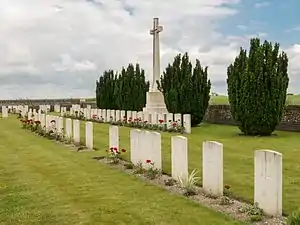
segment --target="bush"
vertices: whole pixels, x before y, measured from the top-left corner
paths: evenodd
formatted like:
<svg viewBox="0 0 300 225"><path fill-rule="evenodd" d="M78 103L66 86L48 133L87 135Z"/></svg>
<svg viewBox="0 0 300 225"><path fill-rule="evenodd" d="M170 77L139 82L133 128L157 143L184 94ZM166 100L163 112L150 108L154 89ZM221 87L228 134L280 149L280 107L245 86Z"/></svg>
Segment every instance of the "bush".
<svg viewBox="0 0 300 225"><path fill-rule="evenodd" d="M250 48L248 56L247 51L241 48L239 54L236 58L233 64L228 67L227 76L228 93L232 116L236 121L241 131L247 135L270 135L275 129L281 120L283 115L286 98L289 79L287 70L288 68L288 56L283 52L279 54L279 45L277 42L273 47L271 42L265 41L262 45L257 37L250 40Z"/></svg>

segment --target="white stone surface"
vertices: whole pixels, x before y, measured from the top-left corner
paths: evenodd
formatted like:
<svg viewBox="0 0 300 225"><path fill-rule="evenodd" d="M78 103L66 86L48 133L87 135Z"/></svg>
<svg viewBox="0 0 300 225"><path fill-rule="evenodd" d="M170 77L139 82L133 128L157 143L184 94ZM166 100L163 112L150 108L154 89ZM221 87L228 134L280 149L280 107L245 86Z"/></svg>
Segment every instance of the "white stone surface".
<svg viewBox="0 0 300 225"><path fill-rule="evenodd" d="M140 136L142 131L137 129L131 129L130 132L130 158L131 162L135 165L140 161L142 161L141 154L141 149L139 149L139 142L141 141Z"/></svg>
<svg viewBox="0 0 300 225"><path fill-rule="evenodd" d="M85 132L86 138L85 136L86 142L86 147L91 150L93 149L93 122L86 122L85 125Z"/></svg>
<svg viewBox="0 0 300 225"><path fill-rule="evenodd" d="M122 117L119 119L123 122L126 116L126 111L125 110L121 110L120 115Z"/></svg>
<svg viewBox="0 0 300 225"><path fill-rule="evenodd" d="M272 216L282 216L282 154L275 151L267 150L259 150L255 151L254 172L255 179L254 186L254 202L258 203L260 208L262 208L265 213Z"/></svg>
<svg viewBox="0 0 300 225"><path fill-rule="evenodd" d="M106 122L111 122L111 111L112 110L108 109L106 111Z"/></svg>
<svg viewBox="0 0 300 225"><path fill-rule="evenodd" d="M107 118L106 120L107 117L106 116L106 109L102 109L102 118L104 122L107 122Z"/></svg>
<svg viewBox="0 0 300 225"><path fill-rule="evenodd" d="M168 129L172 128L173 120L174 120L173 117L173 113L168 113L166 117L168 118L166 118L167 122L167 127Z"/></svg>
<svg viewBox="0 0 300 225"><path fill-rule="evenodd" d="M75 144L79 144L80 142L80 121L78 120L73 120L73 140Z"/></svg>
<svg viewBox="0 0 300 225"><path fill-rule="evenodd" d="M182 125L181 116L181 114L177 114L179 113L175 114L174 115L174 122L177 122L178 125Z"/></svg>
<svg viewBox="0 0 300 225"><path fill-rule="evenodd" d="M132 111L132 119L133 121L137 119L138 118L137 114L137 111Z"/></svg>
<svg viewBox="0 0 300 225"><path fill-rule="evenodd" d="M115 110L111 110L110 112L111 116L111 121L114 121L112 122L116 121L116 117L115 119L116 115Z"/></svg>
<svg viewBox="0 0 300 225"><path fill-rule="evenodd" d="M189 114L184 114L183 117L183 124L185 131L185 133L190 134L191 132L191 115Z"/></svg>
<svg viewBox="0 0 300 225"><path fill-rule="evenodd" d="M114 147L118 148L119 150L119 127L117 126L110 126L109 129L109 148Z"/></svg>
<svg viewBox="0 0 300 225"><path fill-rule="evenodd" d="M160 68L160 51L159 34L163 29L163 27L159 25L159 19L154 17L153 22L153 27L150 31L150 34L153 35L153 73L151 78L152 80L150 88L150 91L146 93L146 105L143 109L143 112L153 113L156 112L161 114L166 113L168 112L165 103L163 94L158 90L157 85L157 81L160 81L160 75L161 77Z"/></svg>
<svg viewBox="0 0 300 225"><path fill-rule="evenodd" d="M41 127L44 128L45 127L46 129L46 115L43 113L41 113L40 117Z"/></svg>
<svg viewBox="0 0 300 225"><path fill-rule="evenodd" d="M72 136L72 120L71 118L67 118L66 121L66 127L65 131L66 137L68 140L71 140Z"/></svg>
<svg viewBox="0 0 300 225"><path fill-rule="evenodd" d="M63 132L64 128L64 121L63 117L58 117L57 124L57 131L60 133L64 133L64 130Z"/></svg>
<svg viewBox="0 0 300 225"><path fill-rule="evenodd" d="M161 134L157 132L149 132L145 131L146 135L145 134L145 138L147 138L147 146L143 146L144 148L147 152L144 151L143 154L148 155L148 156L149 157L144 160L150 159L153 163L154 161L154 168L161 169L162 169L162 165L161 146Z"/></svg>
<svg viewBox="0 0 300 225"><path fill-rule="evenodd" d="M126 112L127 116L127 120L128 122L131 118L132 121L132 111L128 111Z"/></svg>
<svg viewBox="0 0 300 225"><path fill-rule="evenodd" d="M120 110L116 110L116 118L115 118L117 122L121 120L120 118L121 118L120 114Z"/></svg>
<svg viewBox="0 0 300 225"><path fill-rule="evenodd" d="M187 180L188 178L188 140L186 137L182 136L172 136L171 140L172 160L172 177L177 180L181 179L183 180Z"/></svg>
<svg viewBox="0 0 300 225"><path fill-rule="evenodd" d="M223 144L213 141L206 141L204 142L203 143L203 147L202 151L203 155L203 161L202 166L203 164L203 171L202 169L203 174L202 177L203 187L204 191L215 196L222 196L223 194Z"/></svg>

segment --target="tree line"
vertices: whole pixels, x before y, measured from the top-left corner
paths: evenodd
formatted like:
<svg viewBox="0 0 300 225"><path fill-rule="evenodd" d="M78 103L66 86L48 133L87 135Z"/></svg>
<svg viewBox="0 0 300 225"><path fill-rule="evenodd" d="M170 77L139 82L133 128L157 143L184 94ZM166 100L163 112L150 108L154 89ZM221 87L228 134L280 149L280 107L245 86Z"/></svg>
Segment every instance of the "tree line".
<svg viewBox="0 0 300 225"><path fill-rule="evenodd" d="M238 55L235 59L233 63L228 66L227 73L227 84L228 96L232 115L242 132L247 135L271 135L282 118L284 110L289 80L288 73L288 58L285 52L279 52L279 44L266 41L262 43L259 38L254 38L250 40L250 48L248 52L241 47ZM210 97L211 83L208 77L208 67L203 67L198 59L193 67L187 52L183 55L179 54L174 58L173 62L168 64L158 84L159 90L163 93L168 111L172 113L191 114L192 122L192 126L196 126L202 122L209 104ZM137 63L135 67L130 63L127 68L122 68L120 73L110 70L104 72L97 82L96 94L97 104L99 108L141 111L146 102L146 93L149 89L149 83L145 79L145 72Z"/></svg>

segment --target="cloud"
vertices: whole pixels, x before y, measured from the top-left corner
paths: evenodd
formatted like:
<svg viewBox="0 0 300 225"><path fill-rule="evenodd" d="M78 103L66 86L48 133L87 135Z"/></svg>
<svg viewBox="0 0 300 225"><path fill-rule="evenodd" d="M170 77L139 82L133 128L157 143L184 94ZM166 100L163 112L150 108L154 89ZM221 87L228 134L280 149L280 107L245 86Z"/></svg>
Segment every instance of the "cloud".
<svg viewBox="0 0 300 225"><path fill-rule="evenodd" d="M248 27L244 25L237 25L237 27L239 30L243 30L244 31L248 30Z"/></svg>
<svg viewBox="0 0 300 225"><path fill-rule="evenodd" d="M238 52L240 46L248 46L249 40L247 36L239 37L221 33L218 29L218 23L223 20L238 13L234 7L240 0L185 0L167 0L163 1L155 0L112 0L108 1L100 0L53 0L49 1L33 0L1 0L0 5L0 98L43 98L95 96L95 82L104 70L111 69L118 70L129 63L139 63L149 77L152 72L152 38L149 32L152 25L152 18L158 16L164 29L160 36L161 42L161 65L162 71L178 52L189 52L192 61L199 57L203 66L209 66L210 77L213 83L218 84L213 87L213 91L225 93L226 87L219 87L226 79L227 66L232 62Z"/></svg>
<svg viewBox="0 0 300 225"><path fill-rule="evenodd" d="M256 3L254 5L255 8L259 8L266 7L270 5L270 2L266 1L262 2Z"/></svg>
<svg viewBox="0 0 300 225"><path fill-rule="evenodd" d="M295 32L299 32L300 30L300 26L297 26L286 30L284 31L288 33Z"/></svg>

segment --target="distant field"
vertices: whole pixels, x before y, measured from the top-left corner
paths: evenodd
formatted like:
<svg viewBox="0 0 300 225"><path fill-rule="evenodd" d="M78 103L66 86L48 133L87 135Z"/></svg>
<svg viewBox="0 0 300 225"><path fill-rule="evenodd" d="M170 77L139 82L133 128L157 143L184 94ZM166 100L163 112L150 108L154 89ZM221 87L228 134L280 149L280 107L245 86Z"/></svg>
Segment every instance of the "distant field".
<svg viewBox="0 0 300 225"><path fill-rule="evenodd" d="M229 104L228 99L228 97L223 95L218 95L220 96L212 96L210 100L210 104L213 105L224 105ZM300 95L288 95L286 104L289 105L300 105ZM86 101L88 103L95 103L96 101L96 99L94 98L87 98Z"/></svg>

